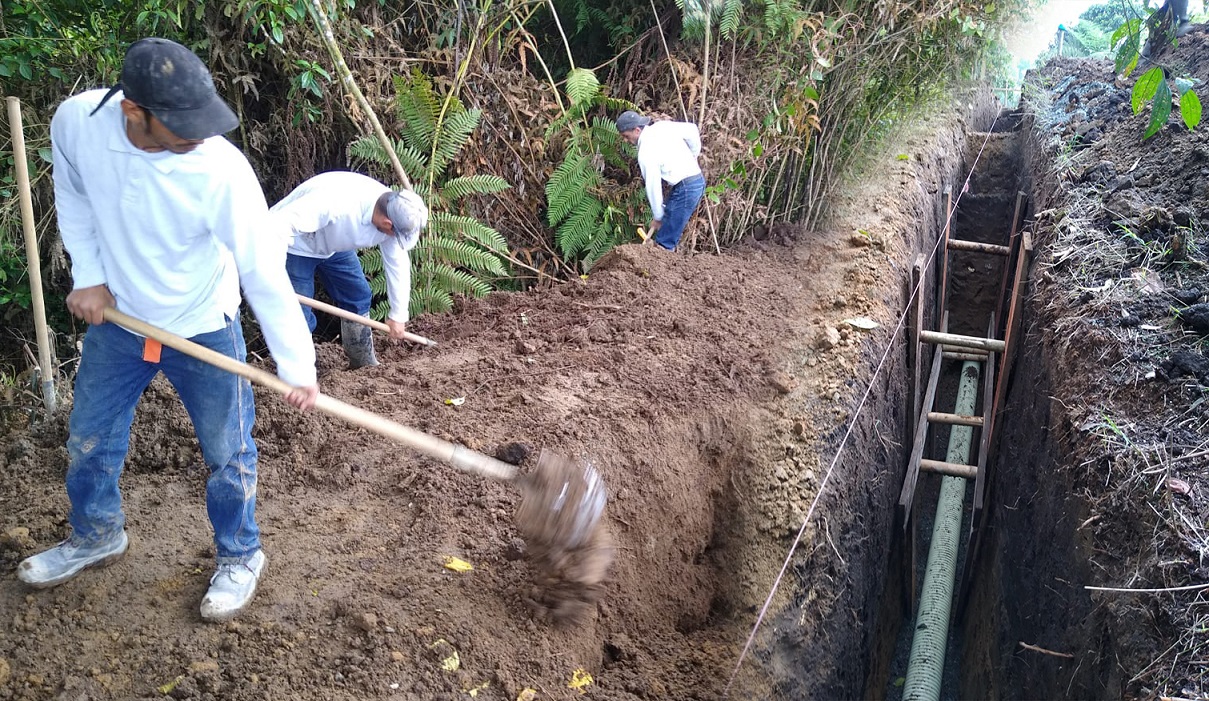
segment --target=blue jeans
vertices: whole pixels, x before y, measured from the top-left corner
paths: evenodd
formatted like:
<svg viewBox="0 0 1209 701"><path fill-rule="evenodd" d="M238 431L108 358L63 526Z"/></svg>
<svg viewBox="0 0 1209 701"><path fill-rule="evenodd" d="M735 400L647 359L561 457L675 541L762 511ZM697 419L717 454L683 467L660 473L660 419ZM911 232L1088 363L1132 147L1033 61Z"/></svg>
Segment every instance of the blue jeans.
<svg viewBox="0 0 1209 701"><path fill-rule="evenodd" d="M664 215L661 226L656 233L655 240L657 244L668 250L675 249L691 216L703 195L705 187L705 178L699 174L685 179L673 186L670 190L664 206Z"/></svg>
<svg viewBox="0 0 1209 701"><path fill-rule="evenodd" d="M296 293L313 298L316 273L322 285L337 307L364 316L369 315L372 299L372 293L357 255L356 251L340 251L327 258L313 258L287 253L287 272ZM317 322L314 312L304 304L302 308L310 330L314 332Z"/></svg>
<svg viewBox="0 0 1209 701"><path fill-rule="evenodd" d="M206 490L207 511L213 528L219 564L242 564L261 548L255 516L258 453L251 435L255 414L250 382L164 346L158 364L143 360L144 339L110 322L88 327L74 387L74 401L69 423L67 489L71 505L69 520L75 538L89 544L107 542L125 527L118 482L128 450L130 429L139 397L160 370L177 391L191 419L210 475ZM224 329L195 336L189 340L241 361L246 357L246 346L239 321L229 321Z"/></svg>

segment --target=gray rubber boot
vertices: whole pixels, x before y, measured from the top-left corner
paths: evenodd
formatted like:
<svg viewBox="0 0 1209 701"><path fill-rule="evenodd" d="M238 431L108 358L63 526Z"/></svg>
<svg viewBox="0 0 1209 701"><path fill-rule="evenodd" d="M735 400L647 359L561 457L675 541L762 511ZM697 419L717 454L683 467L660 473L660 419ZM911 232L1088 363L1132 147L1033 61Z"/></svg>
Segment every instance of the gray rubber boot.
<svg viewBox="0 0 1209 701"><path fill-rule="evenodd" d="M374 352L372 330L364 325L348 320L341 320L341 337L344 350L350 362L350 369L356 369L362 367L379 365Z"/></svg>

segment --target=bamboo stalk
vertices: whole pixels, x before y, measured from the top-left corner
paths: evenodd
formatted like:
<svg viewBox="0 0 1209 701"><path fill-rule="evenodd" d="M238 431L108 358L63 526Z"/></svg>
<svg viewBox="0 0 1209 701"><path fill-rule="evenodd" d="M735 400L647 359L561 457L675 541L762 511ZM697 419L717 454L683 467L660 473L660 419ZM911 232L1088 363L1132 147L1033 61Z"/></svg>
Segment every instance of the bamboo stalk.
<svg viewBox="0 0 1209 701"><path fill-rule="evenodd" d="M400 161L375 112L357 85L335 39L332 27L320 0L312 0L311 8L320 30L319 34L332 59L341 81L345 88L354 98L360 107L365 112L374 132L386 151L396 175L402 185L409 190L414 189Z"/></svg>
<svg viewBox="0 0 1209 701"><path fill-rule="evenodd" d="M943 344L960 347L964 349L969 348L977 350L990 351L1001 353L1005 350L1005 342L1000 340L929 331L925 330L921 334L921 340L926 343Z"/></svg>
<svg viewBox="0 0 1209 701"><path fill-rule="evenodd" d="M39 254L33 209L19 98L15 97L6 97L19 195L20 209L24 235L36 336L39 349L39 372L43 403L48 413L54 413L57 406L57 397L54 385L54 367L45 312Z"/></svg>

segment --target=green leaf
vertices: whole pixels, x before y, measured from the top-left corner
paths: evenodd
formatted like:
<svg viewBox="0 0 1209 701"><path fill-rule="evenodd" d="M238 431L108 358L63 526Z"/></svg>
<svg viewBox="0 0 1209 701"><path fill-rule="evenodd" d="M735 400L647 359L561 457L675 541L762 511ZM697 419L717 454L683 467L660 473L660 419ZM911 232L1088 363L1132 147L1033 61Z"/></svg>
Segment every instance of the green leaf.
<svg viewBox="0 0 1209 701"><path fill-rule="evenodd" d="M1117 52L1115 60L1115 72L1122 73L1127 76L1136 65L1140 48L1138 34L1130 34L1121 48Z"/></svg>
<svg viewBox="0 0 1209 701"><path fill-rule="evenodd" d="M1198 96L1193 90L1189 89L1180 96L1180 110L1183 121L1189 130L1194 130L1201 120L1202 112L1202 106Z"/></svg>
<svg viewBox="0 0 1209 701"><path fill-rule="evenodd" d="M567 75L566 88L568 97L573 105L579 105L589 103L596 97L600 90L599 82L593 71L581 68L575 68Z"/></svg>
<svg viewBox="0 0 1209 701"><path fill-rule="evenodd" d="M41 147L36 150L38 155L44 162L49 164L53 162L52 159L52 149L48 147ZM1199 105L1198 107L1198 116L1199 114Z"/></svg>
<svg viewBox="0 0 1209 701"><path fill-rule="evenodd" d="M1166 81L1162 81L1154 98L1150 123L1143 136L1144 141L1155 134L1167 123L1172 107L1172 97L1170 89L1167 85Z"/></svg>
<svg viewBox="0 0 1209 701"><path fill-rule="evenodd" d="M1140 76L1135 83L1131 95L1131 105L1134 115L1139 114L1145 102L1153 98L1158 90L1159 84L1165 82L1162 68L1155 66Z"/></svg>

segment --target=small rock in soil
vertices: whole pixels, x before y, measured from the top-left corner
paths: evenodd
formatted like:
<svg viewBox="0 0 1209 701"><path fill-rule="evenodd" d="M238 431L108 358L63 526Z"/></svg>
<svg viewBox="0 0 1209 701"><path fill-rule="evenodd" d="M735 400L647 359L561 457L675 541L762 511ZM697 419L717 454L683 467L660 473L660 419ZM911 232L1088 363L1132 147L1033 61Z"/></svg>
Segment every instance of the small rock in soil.
<svg viewBox="0 0 1209 701"><path fill-rule="evenodd" d="M771 373L768 379L770 384L781 394L788 394L793 391L796 384L793 378L779 371Z"/></svg>
<svg viewBox="0 0 1209 701"><path fill-rule="evenodd" d="M1209 334L1209 304L1201 303L1188 307L1180 312L1179 316L1181 321L1199 334L1204 335Z"/></svg>
<svg viewBox="0 0 1209 701"><path fill-rule="evenodd" d="M1185 350L1176 350L1168 359L1163 361L1156 370L1156 375L1166 380L1176 379L1184 377L1194 377L1203 380L1209 376L1209 359L1200 354Z"/></svg>
<svg viewBox="0 0 1209 701"><path fill-rule="evenodd" d="M532 446L522 442L510 442L502 445L496 450L495 457L500 460L515 465L521 465L532 454L533 450Z"/></svg>
<svg viewBox="0 0 1209 701"><path fill-rule="evenodd" d="M819 332L815 339L815 347L824 350L830 350L839 344L841 340L840 332L835 328L828 326L824 326Z"/></svg>
<svg viewBox="0 0 1209 701"><path fill-rule="evenodd" d="M1198 288L1190 288L1170 292L1171 296L1178 301L1187 305L1193 305L1198 301L1201 295L1201 290Z"/></svg>

